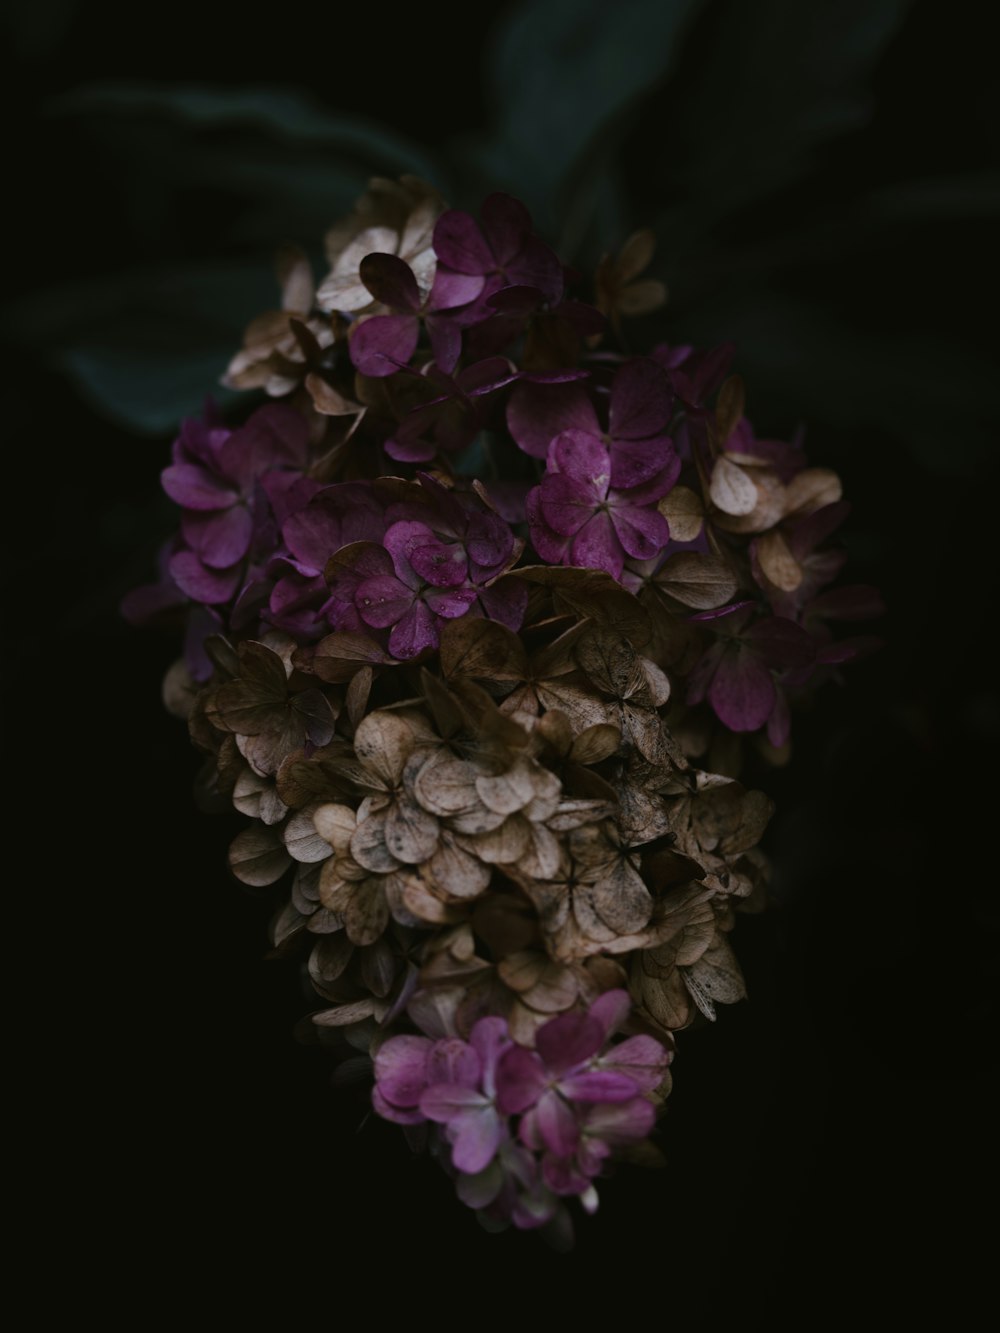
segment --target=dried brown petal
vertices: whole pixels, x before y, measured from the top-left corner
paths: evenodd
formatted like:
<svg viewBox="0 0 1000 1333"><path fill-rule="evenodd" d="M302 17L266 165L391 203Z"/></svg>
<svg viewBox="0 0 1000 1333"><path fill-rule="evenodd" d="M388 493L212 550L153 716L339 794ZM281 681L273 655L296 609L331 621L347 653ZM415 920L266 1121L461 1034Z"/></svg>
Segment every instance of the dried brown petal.
<svg viewBox="0 0 1000 1333"><path fill-rule="evenodd" d="M584 729L573 741L569 751L569 757L573 763L588 765L599 763L616 752L621 742L620 729L609 723L600 723Z"/></svg>
<svg viewBox="0 0 1000 1333"><path fill-rule="evenodd" d="M391 789L399 785L405 763L414 749L417 740L413 730L399 713L381 710L369 714L359 724L355 733L354 746L358 758L365 767L374 774Z"/></svg>
<svg viewBox="0 0 1000 1333"><path fill-rule="evenodd" d="M491 867L480 858L459 844L453 835L444 831L434 855L422 866L422 871L446 897L458 900L477 897L488 888L491 877Z"/></svg>
<svg viewBox="0 0 1000 1333"><path fill-rule="evenodd" d="M701 532L704 522L704 506L700 495L686 486L677 485L659 503L657 507L662 516L667 520L671 539L684 542L695 540Z"/></svg>
<svg viewBox="0 0 1000 1333"><path fill-rule="evenodd" d="M328 841L318 833L314 821L317 810L324 808L318 804L308 805L291 817L284 830L285 845L290 854L297 862L309 864L326 860L331 854L331 847Z"/></svg>
<svg viewBox="0 0 1000 1333"><path fill-rule="evenodd" d="M549 958L543 951L514 953L501 961L497 970L504 983L518 994L524 1003L537 1012L548 1015L564 1012L574 1004L580 992L580 983L573 968Z"/></svg>
<svg viewBox="0 0 1000 1333"><path fill-rule="evenodd" d="M237 835L229 849L228 862L233 874L244 883L257 887L269 885L277 881L292 862L277 830L256 824Z"/></svg>
<svg viewBox="0 0 1000 1333"><path fill-rule="evenodd" d="M438 845L438 823L434 815L430 814L404 793L399 795L388 810L385 823L385 840L389 853L399 861L413 865L420 865L432 856Z"/></svg>
<svg viewBox="0 0 1000 1333"><path fill-rule="evenodd" d="M770 583L786 592L794 591L801 583L804 576L804 570L792 553L786 540L779 530L772 530L757 538L754 547L754 551L761 570Z"/></svg>
<svg viewBox="0 0 1000 1333"><path fill-rule="evenodd" d="M367 870L377 874L387 874L399 868L399 861L392 854L387 844L387 811L380 810L359 821L350 841L350 855L357 864Z"/></svg>
<svg viewBox="0 0 1000 1333"><path fill-rule="evenodd" d="M523 641L509 629L495 621L469 616L447 621L441 632L440 643L441 668L446 677L463 676L489 681L519 681L525 678L527 662Z"/></svg>
<svg viewBox="0 0 1000 1333"><path fill-rule="evenodd" d="M724 443L732 434L745 412L745 387L741 376L733 375L724 382L720 389L717 402L715 424L719 442Z"/></svg>
<svg viewBox="0 0 1000 1333"><path fill-rule="evenodd" d="M741 516L750 514L758 504L757 486L740 466L723 456L717 459L713 468L709 491L710 497L715 506L725 514Z"/></svg>
<svg viewBox="0 0 1000 1333"><path fill-rule="evenodd" d="M478 809L479 800L476 788L477 771L470 762L457 758L445 749L431 754L423 764L414 782L414 795L426 811L443 818L461 814Z"/></svg>
<svg viewBox="0 0 1000 1333"><path fill-rule="evenodd" d="M806 468L795 476L789 483L786 489L786 515L811 513L817 509L835 503L841 499L843 493L840 478L834 471L824 468Z"/></svg>
<svg viewBox="0 0 1000 1333"><path fill-rule="evenodd" d="M365 714L374 676L374 672L372 666L363 666L351 679L345 695L345 702L349 719L353 728L357 728Z"/></svg>
<svg viewBox="0 0 1000 1333"><path fill-rule="evenodd" d="M288 806L280 799L273 780L262 776L242 763L232 791L232 802L236 809L247 816L261 820L267 825L272 825L281 821L288 812Z"/></svg>
<svg viewBox="0 0 1000 1333"><path fill-rule="evenodd" d="M361 633L337 632L327 636L318 643L309 658L308 667L323 681L334 683L350 681L361 667L393 664L394 660L372 639ZM302 667L306 664L297 657L296 665Z"/></svg>
<svg viewBox="0 0 1000 1333"><path fill-rule="evenodd" d="M656 584L664 592L685 606L701 610L715 609L724 605L734 596L740 584L728 560L720 556L693 552L678 552L668 558L656 576Z"/></svg>
<svg viewBox="0 0 1000 1333"><path fill-rule="evenodd" d="M344 853L349 849L350 841L356 827L356 813L348 807L337 803L325 803L315 807L313 817L316 832L338 853Z"/></svg>

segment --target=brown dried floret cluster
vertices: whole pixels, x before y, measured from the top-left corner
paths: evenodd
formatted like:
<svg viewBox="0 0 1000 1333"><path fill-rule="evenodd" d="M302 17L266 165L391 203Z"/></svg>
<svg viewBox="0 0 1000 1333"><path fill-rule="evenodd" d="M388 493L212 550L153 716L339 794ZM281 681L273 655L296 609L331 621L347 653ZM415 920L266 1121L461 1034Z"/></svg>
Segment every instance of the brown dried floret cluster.
<svg viewBox="0 0 1000 1333"><path fill-rule="evenodd" d="M635 1002L633 1024L662 1038L745 994L741 973L726 938L736 910L761 904L767 869L757 845L772 809L767 796L690 765L664 723L671 687L649 656L651 621L639 600L597 571L534 567L517 572L531 585L528 618L520 636L493 621L466 616L446 624L438 653L416 663L361 662L352 635L334 634L310 649L277 632L238 643L209 641L215 675L198 693L185 695L192 737L209 756L205 784L255 821L232 844L229 863L237 878L254 887L290 881L290 895L274 919L274 941L283 951L303 947L312 984L328 1004L314 1022L341 1031L353 1045L372 1050L402 1009L465 1035L484 1013L504 1016L515 1039L528 1043L541 1023L614 987L627 986Z"/></svg>

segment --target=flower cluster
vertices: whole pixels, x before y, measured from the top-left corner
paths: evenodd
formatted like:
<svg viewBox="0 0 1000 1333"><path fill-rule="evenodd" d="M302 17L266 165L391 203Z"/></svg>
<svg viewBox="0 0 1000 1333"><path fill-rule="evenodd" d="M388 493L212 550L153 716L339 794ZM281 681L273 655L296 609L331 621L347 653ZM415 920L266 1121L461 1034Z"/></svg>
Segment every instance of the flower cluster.
<svg viewBox="0 0 1000 1333"><path fill-rule="evenodd" d="M318 1030L374 1060L374 1108L386 1119L427 1128L462 1197L492 1223L564 1225L568 1197L596 1206L595 1180L614 1151L650 1134L677 1031L745 993L728 937L738 909L763 905L768 867L757 846L772 810L768 797L739 783L742 736L773 760L787 749L791 707L872 642L833 638L833 625L879 614L878 594L864 586L830 588L845 559L831 539L848 511L835 473L808 465L801 447L755 436L729 345L706 351L662 344L641 357L615 349L622 318L656 306L663 287L640 276L653 251L650 235L639 232L598 268L594 305L578 299L569 274L514 198L493 194L477 216L451 209L420 180L374 181L353 215L327 235L330 272L318 286L302 254L280 258L281 306L253 322L224 379L267 398L233 428L212 411L184 425L162 485L181 510L179 531L163 552L160 582L130 595L125 610L136 621L178 613L186 619L185 658L169 673L165 696L207 758L199 790L211 808L233 806L254 821L234 841L229 864L245 884L290 886L273 924L276 946L302 953L323 1008L313 1016Z"/></svg>

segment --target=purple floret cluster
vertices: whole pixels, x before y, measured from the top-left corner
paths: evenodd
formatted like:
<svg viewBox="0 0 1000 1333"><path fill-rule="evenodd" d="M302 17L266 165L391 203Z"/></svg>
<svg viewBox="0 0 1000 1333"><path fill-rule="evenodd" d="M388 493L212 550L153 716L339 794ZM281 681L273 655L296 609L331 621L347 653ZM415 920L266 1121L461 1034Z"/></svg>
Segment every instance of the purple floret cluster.
<svg viewBox="0 0 1000 1333"><path fill-rule="evenodd" d="M610 1037L626 1020L632 1005L625 990L605 991L586 1011L561 1014L538 1027L533 1051L514 1042L502 1017L483 1017L473 1025L467 1042L456 1036L401 1035L387 1040L375 1057L374 1107L383 1118L405 1125L433 1122L447 1149L459 1199L494 1219L525 1230L551 1224L563 1208L563 1200L576 1196L590 1213L597 1208L596 1180L614 1149L646 1139L657 1114L652 1096L663 1082L672 1054L651 1035L639 1034L611 1046Z"/></svg>
<svg viewBox="0 0 1000 1333"><path fill-rule="evenodd" d="M183 425L161 484L180 512L178 529L161 551L158 581L129 595L123 610L135 622L165 620L183 628L185 656L168 673L164 696L207 759L199 790L208 809L233 806L252 820L230 848L233 874L258 889L291 879L272 931L279 951L308 946L308 980L329 1007L312 1017L316 1028L369 1060L376 1113L428 1141L485 1225L567 1230L569 1201L596 1208L598 1180L615 1154L656 1158L647 1140L668 1087L676 1033L745 994L729 935L738 912L766 905L768 866L758 845L773 805L737 780L750 764L787 759L793 709L878 641L837 631L882 613L874 588L836 583L846 559L835 538L849 511L836 473L807 462L802 441L761 437L751 425L731 343L705 349L648 339L643 355L628 350L620 328L666 300L661 282L640 276L654 255L652 234L638 231L599 263L591 288L536 234L525 206L504 193L488 197L478 215L450 208L426 182L379 180L325 239L329 271L318 284L305 253L282 252L279 307L255 318L222 379L258 399L237 424L213 407Z"/></svg>

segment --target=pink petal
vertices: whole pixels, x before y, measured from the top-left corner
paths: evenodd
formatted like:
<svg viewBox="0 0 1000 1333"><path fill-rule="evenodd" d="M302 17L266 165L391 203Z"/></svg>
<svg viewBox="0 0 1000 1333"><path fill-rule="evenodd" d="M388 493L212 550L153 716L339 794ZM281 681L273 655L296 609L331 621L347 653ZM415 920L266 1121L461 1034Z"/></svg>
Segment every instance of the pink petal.
<svg viewBox="0 0 1000 1333"><path fill-rule="evenodd" d="M610 1050L600 1062L602 1067L623 1072L638 1085L640 1091L645 1092L654 1090L662 1080L670 1062L670 1053L651 1035L641 1034L624 1041Z"/></svg>
<svg viewBox="0 0 1000 1333"><path fill-rule="evenodd" d="M481 1092L461 1084L447 1084L443 1083L426 1087L419 1097L420 1110L428 1118L438 1123L447 1123L467 1111L480 1112L490 1104Z"/></svg>
<svg viewBox="0 0 1000 1333"><path fill-rule="evenodd" d="M584 1124L587 1138L598 1138L611 1145L635 1141L647 1136L655 1121L655 1110L652 1104L643 1097L639 1097L630 1102L615 1104L597 1104L585 1113Z"/></svg>

